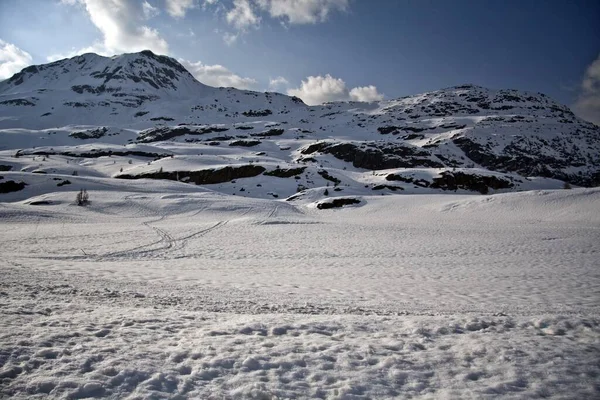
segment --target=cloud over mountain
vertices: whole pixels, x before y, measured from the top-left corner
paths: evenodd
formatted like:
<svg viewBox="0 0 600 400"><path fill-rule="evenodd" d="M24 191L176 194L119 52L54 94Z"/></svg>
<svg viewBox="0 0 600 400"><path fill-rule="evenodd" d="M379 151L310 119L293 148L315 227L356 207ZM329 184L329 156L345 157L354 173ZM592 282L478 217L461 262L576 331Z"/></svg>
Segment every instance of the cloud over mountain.
<svg viewBox="0 0 600 400"><path fill-rule="evenodd" d="M383 95L378 92L376 87L372 85L364 87L356 87L349 90L343 80L328 74L324 76L310 76L303 80L299 88L292 88L287 91L288 94L299 97L306 103L310 105L318 105L326 102L350 100L359 101L366 101L383 100Z"/></svg>

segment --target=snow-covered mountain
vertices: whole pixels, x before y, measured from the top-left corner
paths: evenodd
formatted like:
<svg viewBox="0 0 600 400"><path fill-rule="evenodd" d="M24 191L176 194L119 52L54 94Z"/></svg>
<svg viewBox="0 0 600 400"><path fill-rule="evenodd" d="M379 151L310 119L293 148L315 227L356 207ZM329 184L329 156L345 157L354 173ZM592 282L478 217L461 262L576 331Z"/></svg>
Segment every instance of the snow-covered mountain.
<svg viewBox="0 0 600 400"><path fill-rule="evenodd" d="M174 59L145 51L106 58L91 53L45 65L31 66L0 83L0 165L4 181L27 183L13 198L24 198L37 192L31 187L42 184L31 172L53 176L77 174L80 178L168 179L204 185L221 192L252 197L274 197L317 202L332 196L448 191L487 192L563 187L567 183L589 187L600 184L600 127L576 118L570 110L544 95L513 90L491 90L470 84L392 100L368 103L340 102L310 107L297 98L275 93L263 93L226 88L213 88L200 83ZM42 191L64 189L51 186Z"/></svg>

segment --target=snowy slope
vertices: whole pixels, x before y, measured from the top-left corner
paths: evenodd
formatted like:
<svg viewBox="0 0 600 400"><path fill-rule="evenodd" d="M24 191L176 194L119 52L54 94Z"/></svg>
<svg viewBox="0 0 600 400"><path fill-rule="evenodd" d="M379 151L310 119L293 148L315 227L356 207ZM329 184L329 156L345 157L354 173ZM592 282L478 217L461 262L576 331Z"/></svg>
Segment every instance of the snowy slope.
<svg viewBox="0 0 600 400"><path fill-rule="evenodd" d="M262 93L206 86L197 81L174 59L145 52L108 57L88 54L44 65L29 67L0 84L0 164L13 171L40 171L49 174L71 174L75 172L100 177L179 179L191 174L217 174L214 179L186 179L226 193L249 197L286 198L305 190L325 193L328 184L340 190L329 195L361 194L463 191L481 193L563 187L562 180L578 186L597 186L600 175L600 128L575 117L568 108L556 103L544 95L510 90L494 90L468 85L393 100L369 103L345 102L309 107L296 98L274 93ZM128 148L141 142L156 149L133 155ZM287 177L268 175L277 168L287 171ZM254 172L242 171L244 165L255 165ZM235 170L224 175L223 168L228 166Z"/></svg>

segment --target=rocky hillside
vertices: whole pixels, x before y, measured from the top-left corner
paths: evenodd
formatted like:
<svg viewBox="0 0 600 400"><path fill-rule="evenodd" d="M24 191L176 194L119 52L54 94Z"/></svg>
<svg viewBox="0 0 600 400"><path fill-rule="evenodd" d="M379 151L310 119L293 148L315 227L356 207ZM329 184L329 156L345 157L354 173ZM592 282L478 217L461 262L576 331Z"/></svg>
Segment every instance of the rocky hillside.
<svg viewBox="0 0 600 400"><path fill-rule="evenodd" d="M339 192L356 194L434 191L462 191L487 192L563 186L563 181L573 185L592 186L600 184L600 128L576 118L570 110L542 94L507 90L492 90L468 84L414 96L372 103L342 102L310 107L297 98L278 94L209 87L197 81L178 61L146 51L107 58L92 54L27 68L0 84L0 163L8 173L78 174L98 177L135 179L142 178L169 179L211 186L216 190L247 196L297 196L297 192L311 198L324 193L329 184Z"/></svg>

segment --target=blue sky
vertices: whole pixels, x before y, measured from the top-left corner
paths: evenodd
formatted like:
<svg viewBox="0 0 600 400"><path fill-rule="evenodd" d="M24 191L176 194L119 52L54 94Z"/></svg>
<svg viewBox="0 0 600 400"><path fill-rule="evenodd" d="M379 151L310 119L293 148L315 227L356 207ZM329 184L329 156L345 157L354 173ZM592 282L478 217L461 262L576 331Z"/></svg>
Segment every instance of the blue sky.
<svg viewBox="0 0 600 400"><path fill-rule="evenodd" d="M42 63L87 51L109 55L148 48L178 58L200 80L208 84L263 90L269 89L298 95L310 103L347 99L368 100L398 97L465 83L472 83L493 88L511 88L542 92L578 110L582 106L593 113L599 109L600 63L600 1L584 1L398 0L113 0L0 0L0 78L29 63Z"/></svg>

